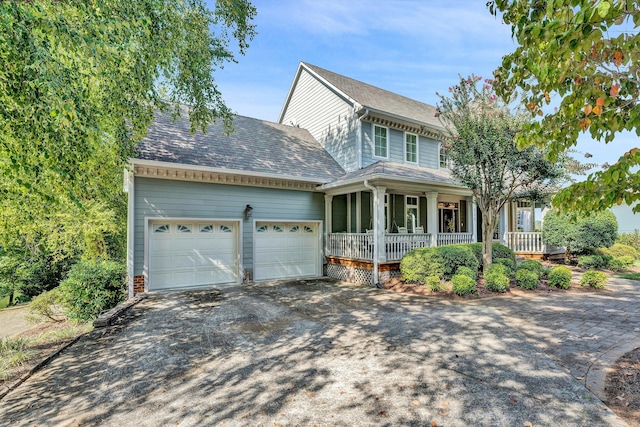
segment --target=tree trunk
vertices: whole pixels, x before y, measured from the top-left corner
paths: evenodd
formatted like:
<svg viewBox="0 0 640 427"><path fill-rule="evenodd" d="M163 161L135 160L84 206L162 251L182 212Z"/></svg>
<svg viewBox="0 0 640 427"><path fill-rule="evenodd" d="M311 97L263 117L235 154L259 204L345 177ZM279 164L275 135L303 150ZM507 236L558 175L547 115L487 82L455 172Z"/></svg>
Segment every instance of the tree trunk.
<svg viewBox="0 0 640 427"><path fill-rule="evenodd" d="M488 211L489 212L482 212L482 234L483 238L482 247L482 262L483 270L486 270L488 266L492 265L492 252L493 234L495 227L496 223L496 219L497 213Z"/></svg>
<svg viewBox="0 0 640 427"><path fill-rule="evenodd" d="M13 304L14 296L14 292L13 290L9 293L9 297L8 306L11 306Z"/></svg>

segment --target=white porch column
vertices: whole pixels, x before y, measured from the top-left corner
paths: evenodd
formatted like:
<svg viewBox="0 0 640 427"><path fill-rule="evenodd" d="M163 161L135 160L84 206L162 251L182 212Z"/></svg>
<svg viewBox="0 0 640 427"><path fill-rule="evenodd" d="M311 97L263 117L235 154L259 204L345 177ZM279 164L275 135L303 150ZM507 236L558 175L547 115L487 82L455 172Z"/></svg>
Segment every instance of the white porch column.
<svg viewBox="0 0 640 427"><path fill-rule="evenodd" d="M438 222L438 211L437 204L438 192L426 192L425 194L427 202L427 233L431 233L431 246L433 247L437 246Z"/></svg>
<svg viewBox="0 0 640 427"><path fill-rule="evenodd" d="M386 187L375 187L373 194L374 200L373 204L374 216L374 232L377 236L377 248L374 248L375 252L374 255L378 260L380 262L386 262L386 243L385 232L386 228L385 221L385 212L384 199Z"/></svg>
<svg viewBox="0 0 640 427"><path fill-rule="evenodd" d="M475 198L472 196L466 198L467 204L466 202L467 208L467 222L468 220L467 232L471 233L472 237L472 242L477 242L477 221L476 214L477 210L476 207Z"/></svg>
<svg viewBox="0 0 640 427"><path fill-rule="evenodd" d="M510 203L505 203L502 209L499 214L499 239L500 243L506 246L507 244L507 236L509 216L509 209Z"/></svg>
<svg viewBox="0 0 640 427"><path fill-rule="evenodd" d="M325 226L324 241L325 243L324 248L324 252L325 256L330 255L329 250L329 235L332 231L332 203L333 195L325 194Z"/></svg>

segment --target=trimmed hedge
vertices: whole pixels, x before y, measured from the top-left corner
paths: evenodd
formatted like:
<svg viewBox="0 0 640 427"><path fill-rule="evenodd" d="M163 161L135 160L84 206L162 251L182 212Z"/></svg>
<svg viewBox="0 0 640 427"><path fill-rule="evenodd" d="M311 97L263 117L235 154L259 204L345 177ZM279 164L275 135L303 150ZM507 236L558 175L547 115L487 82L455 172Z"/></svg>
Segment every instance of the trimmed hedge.
<svg viewBox="0 0 640 427"><path fill-rule="evenodd" d="M580 282L580 286L588 286L599 289L603 289L608 281L607 275L603 272L593 270L589 270L584 273Z"/></svg>
<svg viewBox="0 0 640 427"><path fill-rule="evenodd" d="M434 292L438 292L442 290L443 288L441 279L437 276L429 276L426 281L426 285L430 291Z"/></svg>
<svg viewBox="0 0 640 427"><path fill-rule="evenodd" d="M462 266L457 269L456 274L460 275L465 275L473 279L473 280L477 280L477 269L473 269L466 266Z"/></svg>
<svg viewBox="0 0 640 427"><path fill-rule="evenodd" d="M515 276L516 285L525 289L532 290L537 288L539 283L539 277L537 273L528 269L521 268L517 270Z"/></svg>
<svg viewBox="0 0 640 427"><path fill-rule="evenodd" d="M69 272L68 278L59 285L60 299L70 320L84 322L92 320L97 317L103 312L115 306L120 302L126 300L127 290L125 279L126 269L124 264L111 261L87 261L83 260L74 265Z"/></svg>
<svg viewBox="0 0 640 427"><path fill-rule="evenodd" d="M476 285L476 281L469 277L465 275L454 275L451 280L453 287L453 292L460 296L469 295L477 293Z"/></svg>
<svg viewBox="0 0 640 427"><path fill-rule="evenodd" d="M534 260L525 260L518 265L517 270L527 270L535 273L538 278L542 277L544 272L544 265L538 261Z"/></svg>
<svg viewBox="0 0 640 427"><path fill-rule="evenodd" d="M600 248L599 251L602 255L607 255L614 258L617 258L625 256L631 256L634 260L638 259L639 254L637 250L632 246L619 243L615 243L615 244L608 248Z"/></svg>
<svg viewBox="0 0 640 427"><path fill-rule="evenodd" d="M578 257L578 267L585 269L603 269L608 267L610 262L612 258L610 256L590 255L584 255Z"/></svg>
<svg viewBox="0 0 640 427"><path fill-rule="evenodd" d="M629 269L635 263L635 259L630 256L623 256L617 257L609 260L608 266L611 270L615 271L619 271Z"/></svg>
<svg viewBox="0 0 640 427"><path fill-rule="evenodd" d="M568 267L562 266L557 266L552 268L548 275L548 281L550 286L557 287L563 289L568 289L571 285L571 271Z"/></svg>
<svg viewBox="0 0 640 427"><path fill-rule="evenodd" d="M491 264L484 273L485 276L497 273L497 274L508 275L509 271L508 267L502 264Z"/></svg>
<svg viewBox="0 0 640 427"><path fill-rule="evenodd" d="M459 268L464 266L476 271L478 270L477 260L469 246L470 245L448 245L436 247L422 248L415 249L404 256L400 264L400 269L404 280L422 284L426 284L428 277L435 276L446 280L450 279Z"/></svg>
<svg viewBox="0 0 640 427"><path fill-rule="evenodd" d="M485 287L489 290L495 292L506 292L509 285L510 281L507 275L497 272L493 272L488 274L484 276L485 282ZM497 266L501 264L497 264Z"/></svg>
<svg viewBox="0 0 640 427"><path fill-rule="evenodd" d="M515 261L509 258L497 258L495 261L496 264L500 264L503 265L508 268L508 275L511 275L516 269L516 265Z"/></svg>

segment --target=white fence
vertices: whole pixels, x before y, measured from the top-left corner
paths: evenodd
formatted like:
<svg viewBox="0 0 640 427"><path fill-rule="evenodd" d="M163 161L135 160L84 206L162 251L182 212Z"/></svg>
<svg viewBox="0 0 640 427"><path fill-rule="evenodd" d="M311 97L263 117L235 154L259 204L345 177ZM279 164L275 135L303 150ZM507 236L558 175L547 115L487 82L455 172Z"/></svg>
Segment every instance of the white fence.
<svg viewBox="0 0 640 427"><path fill-rule="evenodd" d="M506 234L507 246L515 252L518 253L544 253L545 247L542 238L542 232L507 232Z"/></svg>
<svg viewBox="0 0 640 427"><path fill-rule="evenodd" d="M437 245L439 246L453 244L457 244L472 243L472 233L437 233Z"/></svg>
<svg viewBox="0 0 640 427"><path fill-rule="evenodd" d="M431 233L393 233L391 234L386 234L385 241L386 239L386 257L387 261L400 261L404 255L413 249L421 247L426 247L430 246Z"/></svg>

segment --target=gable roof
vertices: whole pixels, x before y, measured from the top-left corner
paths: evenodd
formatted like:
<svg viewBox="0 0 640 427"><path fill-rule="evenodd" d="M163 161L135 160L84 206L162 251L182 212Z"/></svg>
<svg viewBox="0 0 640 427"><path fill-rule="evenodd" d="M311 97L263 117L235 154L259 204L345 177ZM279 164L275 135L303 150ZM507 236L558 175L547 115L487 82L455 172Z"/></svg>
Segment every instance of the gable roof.
<svg viewBox="0 0 640 427"><path fill-rule="evenodd" d="M149 129L146 137L139 143L135 159L147 160L221 169L239 172L243 171L269 175L279 175L312 180L318 183L326 182L345 173L342 168L311 135L307 130L242 116L234 116L234 133L224 136L222 122L208 125L206 134L200 130L191 134L187 111L185 107L181 112L181 119L174 121L169 113L158 113Z"/></svg>
<svg viewBox="0 0 640 427"><path fill-rule="evenodd" d="M305 62L301 62L294 83L297 79L302 69L306 69L336 90L353 103L357 103L363 108L387 115L407 120L427 126L439 131L445 130L436 116L436 107L377 87L339 74ZM285 103L285 109L291 95L291 90ZM280 118L282 119L284 112L284 108Z"/></svg>

